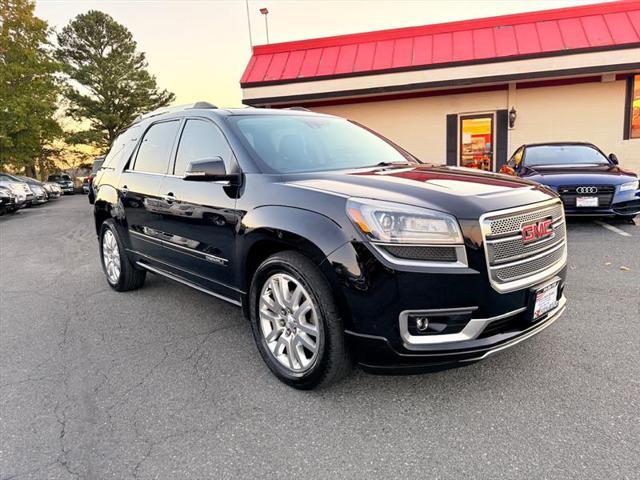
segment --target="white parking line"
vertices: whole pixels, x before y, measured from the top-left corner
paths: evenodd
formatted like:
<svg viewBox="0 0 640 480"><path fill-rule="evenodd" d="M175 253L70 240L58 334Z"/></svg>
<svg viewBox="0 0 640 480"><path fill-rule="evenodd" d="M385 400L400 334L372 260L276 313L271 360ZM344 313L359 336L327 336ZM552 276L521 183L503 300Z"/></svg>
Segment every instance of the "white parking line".
<svg viewBox="0 0 640 480"><path fill-rule="evenodd" d="M607 223L603 222L599 220L596 220L593 222L609 230L622 236L629 237L633 236L631 234L611 225Z"/></svg>

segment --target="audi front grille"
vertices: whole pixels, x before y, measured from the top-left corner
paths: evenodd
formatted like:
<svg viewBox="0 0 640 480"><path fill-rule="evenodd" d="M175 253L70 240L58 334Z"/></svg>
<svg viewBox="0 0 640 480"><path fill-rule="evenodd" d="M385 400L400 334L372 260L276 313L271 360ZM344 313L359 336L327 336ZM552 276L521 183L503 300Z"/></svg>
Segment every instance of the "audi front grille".
<svg viewBox="0 0 640 480"><path fill-rule="evenodd" d="M612 202L615 191L615 186L603 186L599 185L585 186L579 185L581 186L562 186L558 187L558 192L565 206L565 207L572 208L576 207L576 198L579 197L585 196L598 198L598 207L592 207L595 208L609 208Z"/></svg>

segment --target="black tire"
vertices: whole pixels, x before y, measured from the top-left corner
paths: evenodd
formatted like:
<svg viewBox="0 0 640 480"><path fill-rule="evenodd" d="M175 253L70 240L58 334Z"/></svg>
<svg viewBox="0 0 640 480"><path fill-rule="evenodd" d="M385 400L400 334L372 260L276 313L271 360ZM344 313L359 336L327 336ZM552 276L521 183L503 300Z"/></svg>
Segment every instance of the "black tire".
<svg viewBox="0 0 640 480"><path fill-rule="evenodd" d="M616 221L621 222L632 224L636 223L634 221L637 216L638 215L617 215L615 218Z"/></svg>
<svg viewBox="0 0 640 480"><path fill-rule="evenodd" d="M304 390L327 386L346 376L351 369L352 362L349 356L344 333L343 322L328 282L320 270L310 259L299 253L292 251L285 251L270 256L257 269L252 279L249 296L250 306L250 320L255 342L264 361L279 380L295 388ZM312 298L323 334L319 337L317 358L309 370L297 374L281 364L270 351L261 329L259 315L259 302L262 289L266 281L275 273L283 273L292 277L303 286Z"/></svg>
<svg viewBox="0 0 640 480"><path fill-rule="evenodd" d="M140 288L144 283L146 276L146 271L136 268L130 261L126 253L124 245L116 227L115 222L111 219L107 219L101 226L99 240L99 245L100 257L102 268L108 283L114 290L121 292L133 290ZM107 231L110 231L113 235L117 244L120 261L120 272L117 281L113 282L109 277L105 264L103 252L103 239Z"/></svg>

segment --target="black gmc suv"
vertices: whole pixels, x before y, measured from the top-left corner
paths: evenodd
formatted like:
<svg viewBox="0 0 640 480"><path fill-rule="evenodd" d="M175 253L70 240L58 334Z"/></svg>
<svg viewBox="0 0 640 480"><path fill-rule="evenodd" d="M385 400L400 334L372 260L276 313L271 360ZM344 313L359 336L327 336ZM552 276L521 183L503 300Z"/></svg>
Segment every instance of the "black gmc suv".
<svg viewBox="0 0 640 480"><path fill-rule="evenodd" d="M299 389L330 383L347 372L352 358L369 371L416 372L477 361L535 335L554 322L565 310L566 237L563 207L555 193L530 181L494 174L425 164L380 135L345 119L298 110L220 109L203 102L194 105L161 110L141 117L117 138L96 177L95 227L99 237L101 262L110 286L119 292L142 287L147 271L159 274L239 306L250 321L260 355L279 379Z"/></svg>

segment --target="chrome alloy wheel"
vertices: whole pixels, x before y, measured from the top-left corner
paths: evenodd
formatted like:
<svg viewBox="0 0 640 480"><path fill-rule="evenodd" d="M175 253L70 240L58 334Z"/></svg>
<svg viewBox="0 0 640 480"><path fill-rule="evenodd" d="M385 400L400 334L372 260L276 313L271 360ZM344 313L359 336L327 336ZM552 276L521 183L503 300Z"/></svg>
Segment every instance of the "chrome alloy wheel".
<svg viewBox="0 0 640 480"><path fill-rule="evenodd" d="M108 229L106 229L103 235L102 242L102 256L106 274L110 282L115 285L118 281L120 276L121 268L118 244L112 231Z"/></svg>
<svg viewBox="0 0 640 480"><path fill-rule="evenodd" d="M279 363L292 372L299 373L307 371L315 364L318 354L322 333L316 309L312 298L299 281L284 273L277 273L268 278L263 285L259 302L259 314L260 328L269 350Z"/></svg>

